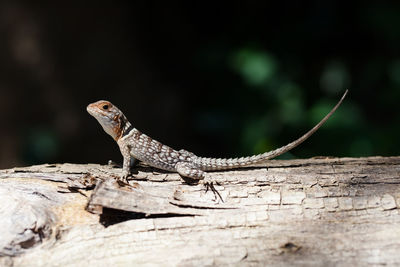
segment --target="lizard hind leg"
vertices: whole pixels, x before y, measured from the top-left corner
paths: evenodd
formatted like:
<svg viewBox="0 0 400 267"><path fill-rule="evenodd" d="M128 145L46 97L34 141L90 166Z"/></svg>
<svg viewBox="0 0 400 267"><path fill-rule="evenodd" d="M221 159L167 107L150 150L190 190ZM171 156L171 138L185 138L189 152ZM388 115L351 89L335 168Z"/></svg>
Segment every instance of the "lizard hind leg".
<svg viewBox="0 0 400 267"><path fill-rule="evenodd" d="M203 184L206 188L206 192L210 189L214 194L216 200L218 195L221 200L223 203L223 200L221 196L217 190L215 189L214 184L210 179L206 178L206 173L203 171L197 168L193 167L190 163L186 162L178 162L175 167L177 172L183 177L187 177L188 178L197 180L198 182Z"/></svg>
<svg viewBox="0 0 400 267"><path fill-rule="evenodd" d="M205 172L197 168L193 167L190 163L186 162L178 162L175 166L177 172L183 177L185 177L197 180L203 180L205 177Z"/></svg>

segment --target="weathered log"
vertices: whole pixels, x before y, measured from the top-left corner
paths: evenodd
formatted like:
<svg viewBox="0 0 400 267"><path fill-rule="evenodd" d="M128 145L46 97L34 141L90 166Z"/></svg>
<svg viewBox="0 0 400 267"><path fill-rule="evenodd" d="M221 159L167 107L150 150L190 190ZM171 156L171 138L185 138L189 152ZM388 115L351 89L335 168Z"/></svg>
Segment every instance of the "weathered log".
<svg viewBox="0 0 400 267"><path fill-rule="evenodd" d="M0 266L87 265L99 266L112 264L189 265L235 264L246 265L400 265L400 157L372 157L368 158L324 158L286 161L274 160L268 162L264 167L211 173L219 185L215 186L221 196L223 202L210 191L206 192L203 186L187 184L176 174L159 172L147 167L140 167L130 186L119 186L112 178L120 174L120 169L102 165L48 164L0 171Z"/></svg>

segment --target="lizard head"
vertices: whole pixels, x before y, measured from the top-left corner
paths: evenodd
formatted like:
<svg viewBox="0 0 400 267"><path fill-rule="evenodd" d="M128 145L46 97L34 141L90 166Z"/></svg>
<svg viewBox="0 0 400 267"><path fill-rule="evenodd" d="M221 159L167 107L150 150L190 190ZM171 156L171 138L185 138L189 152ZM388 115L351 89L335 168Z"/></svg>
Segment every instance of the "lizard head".
<svg viewBox="0 0 400 267"><path fill-rule="evenodd" d="M103 100L98 101L88 105L87 108L88 113L94 117L101 125L106 133L108 133L114 140L118 140L122 135L124 130L127 123L127 120L122 112L115 106L111 102Z"/></svg>

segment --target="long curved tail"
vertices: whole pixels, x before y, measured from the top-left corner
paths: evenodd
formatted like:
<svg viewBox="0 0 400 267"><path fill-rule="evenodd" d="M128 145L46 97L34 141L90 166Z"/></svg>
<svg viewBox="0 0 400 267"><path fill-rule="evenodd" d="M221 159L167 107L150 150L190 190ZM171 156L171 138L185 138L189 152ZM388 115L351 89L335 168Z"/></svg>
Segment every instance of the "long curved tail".
<svg viewBox="0 0 400 267"><path fill-rule="evenodd" d="M267 152L260 154L247 157L235 158L212 158L196 157L193 162L197 166L203 170L215 170L232 169L241 167L252 166L254 165L276 157L294 148L306 140L324 124L337 109L341 104L348 93L347 89L339 101L329 113L316 125L310 130L302 136L294 141L286 145L272 151Z"/></svg>

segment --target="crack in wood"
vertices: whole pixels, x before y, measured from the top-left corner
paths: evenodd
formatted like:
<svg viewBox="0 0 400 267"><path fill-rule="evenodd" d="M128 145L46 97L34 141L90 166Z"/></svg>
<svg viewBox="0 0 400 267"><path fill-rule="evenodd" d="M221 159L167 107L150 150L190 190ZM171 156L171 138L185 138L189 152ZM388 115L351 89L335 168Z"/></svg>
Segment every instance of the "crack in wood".
<svg viewBox="0 0 400 267"><path fill-rule="evenodd" d="M2 235L0 239L0 255L13 255L11 260L5 257L0 258L0 265L11 266L50 265L76 265L86 261L96 265L112 262L122 265L133 264L166 265L208 265L216 264L265 265L299 264L310 265L374 265L378 263L389 265L400 265L400 227L399 207L400 203L400 157L374 158L327 158L267 162L269 169L255 168L213 173L221 184L220 191L226 203L218 203L200 186L193 186L181 181L177 174L165 173L154 175L151 169L143 167L137 169L137 174L147 179L131 181L131 187L119 187L112 179L120 174L120 169L94 164L49 164L0 171L0 227ZM62 184L69 190L69 194L60 193ZM376 251L380 253L377 260Z"/></svg>

